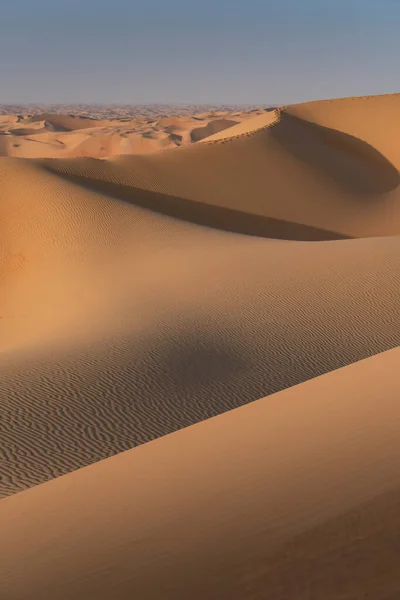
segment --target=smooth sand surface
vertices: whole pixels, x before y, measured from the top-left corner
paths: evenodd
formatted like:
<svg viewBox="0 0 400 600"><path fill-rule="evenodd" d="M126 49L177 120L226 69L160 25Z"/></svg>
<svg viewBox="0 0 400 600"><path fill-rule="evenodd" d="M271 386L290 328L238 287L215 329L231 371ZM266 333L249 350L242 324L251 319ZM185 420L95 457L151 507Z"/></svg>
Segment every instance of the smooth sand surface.
<svg viewBox="0 0 400 600"><path fill-rule="evenodd" d="M0 528L5 543L0 544L0 597L14 600L127 599L236 599L357 600L361 598L396 599L399 592L398 560L400 532L400 438L398 434L400 382L398 371L400 349L395 349L294 387L6 499L0 503Z"/></svg>
<svg viewBox="0 0 400 600"><path fill-rule="evenodd" d="M0 498L0 514L10 543L0 547L10 558L0 561L0 598L239 598L357 600L370 590L374 599L394 600L400 593L400 577L395 575L398 468L398 350L400 343L400 259L399 126L400 95L308 103L255 114L221 133L189 143L188 117L165 117L141 139L157 143L183 131L187 141L183 147L123 156L104 158L0 158L0 409L1 419ZM29 137L48 135L46 144L56 144L54 135L71 135L76 148L97 142L76 125L66 132L74 117L58 118L53 132L29 133ZM28 124L39 131L49 114ZM196 128L208 127L203 115L196 115ZM211 119L228 120L232 115L214 112ZM0 135L0 148L10 135Z"/></svg>

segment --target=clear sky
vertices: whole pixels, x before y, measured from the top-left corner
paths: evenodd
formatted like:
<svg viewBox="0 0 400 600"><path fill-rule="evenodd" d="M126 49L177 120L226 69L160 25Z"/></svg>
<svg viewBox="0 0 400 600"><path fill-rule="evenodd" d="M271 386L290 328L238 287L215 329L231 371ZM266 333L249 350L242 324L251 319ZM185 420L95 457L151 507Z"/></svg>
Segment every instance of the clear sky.
<svg viewBox="0 0 400 600"><path fill-rule="evenodd" d="M276 104L331 97L385 93L400 91L400 0L35 0L0 0L0 103L17 102L70 103L74 102L125 103L230 103Z"/></svg>

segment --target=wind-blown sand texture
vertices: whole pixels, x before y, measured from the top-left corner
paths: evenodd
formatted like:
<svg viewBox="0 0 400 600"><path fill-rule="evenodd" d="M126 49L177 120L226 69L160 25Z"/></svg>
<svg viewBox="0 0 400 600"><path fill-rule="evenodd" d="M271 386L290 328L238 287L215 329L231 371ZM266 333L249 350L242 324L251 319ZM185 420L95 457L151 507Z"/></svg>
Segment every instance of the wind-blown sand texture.
<svg viewBox="0 0 400 600"><path fill-rule="evenodd" d="M0 320L1 476L0 526L8 543L0 546L0 598L24 599L237 598L353 600L366 597L393 600L400 595L398 564L400 464L398 427L400 314L400 212L399 171L400 95L308 103L269 111L184 147L141 155L107 158L0 158Z"/></svg>

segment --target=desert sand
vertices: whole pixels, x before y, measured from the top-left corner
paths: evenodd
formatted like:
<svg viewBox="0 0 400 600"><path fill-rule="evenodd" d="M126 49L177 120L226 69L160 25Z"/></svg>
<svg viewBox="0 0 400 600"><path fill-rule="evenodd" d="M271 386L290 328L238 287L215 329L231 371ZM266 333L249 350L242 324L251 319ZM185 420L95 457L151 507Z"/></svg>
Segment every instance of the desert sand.
<svg viewBox="0 0 400 600"><path fill-rule="evenodd" d="M8 156L32 158L45 157L61 158L70 157L78 157L107 158L115 155L148 153L196 142L265 113L267 109L262 108L250 110L236 108L222 111L210 110L201 112L178 109L181 114L166 115L156 107L138 114L126 113L115 109L103 110L93 109L92 113L101 118L95 118L87 114L82 115L39 112L28 113L29 107L20 107L23 112L15 114L0 114L0 156ZM103 118L109 114L112 118Z"/></svg>
<svg viewBox="0 0 400 600"><path fill-rule="evenodd" d="M398 369L400 350L396 349L325 375L227 413L3 500L0 509L0 526L5 543L0 545L0 593L2 598L56 600L75 598L140 599L178 598L213 599L292 598L298 600L318 599L397 598L399 589L398 556L400 528L400 438L398 434L400 381L392 374Z"/></svg>
<svg viewBox="0 0 400 600"><path fill-rule="evenodd" d="M191 140L180 147L142 153L114 151L100 157L101 134L82 138L88 130L60 117L65 131L50 134L75 136L81 149L68 155L29 154L25 145L23 158L8 155L8 134L0 137L4 155L0 160L0 361L1 435L0 528L8 542L0 546L0 597L9 599L252 598L303 600L396 599L400 593L400 578L397 570L400 475L399 433L400 253L399 132L400 94L315 102L256 112L222 131L212 123L231 117L216 113ZM160 117L162 129L177 128L184 117ZM30 128L50 121L30 118ZM0 127L10 128L11 116L5 116Z"/></svg>

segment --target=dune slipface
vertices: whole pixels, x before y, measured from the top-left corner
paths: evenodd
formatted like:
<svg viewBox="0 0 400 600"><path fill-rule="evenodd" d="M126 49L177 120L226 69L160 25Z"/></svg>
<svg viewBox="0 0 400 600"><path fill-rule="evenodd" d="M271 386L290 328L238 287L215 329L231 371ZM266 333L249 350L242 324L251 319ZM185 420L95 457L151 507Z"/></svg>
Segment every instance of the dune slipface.
<svg viewBox="0 0 400 600"><path fill-rule="evenodd" d="M90 120L43 114L29 122L6 121L7 127L42 128L42 132L0 137L0 218L1 498L0 521L9 541L0 564L0 596L7 598L289 598L358 599L371 590L373 599L396 598L400 588L395 566L398 498L397 395L400 382L396 368L400 338L400 289L399 95L311 103L258 112L246 117L215 113L204 123L204 116L162 118L133 150L127 143L122 157L114 133L104 141L108 124L91 128ZM71 136L67 155L21 151L22 159L9 155L9 139L49 135L47 144L56 144L58 134ZM147 145L167 137L181 138L182 147L149 153ZM218 131L231 118L240 122ZM197 127L195 144L187 142Z"/></svg>

